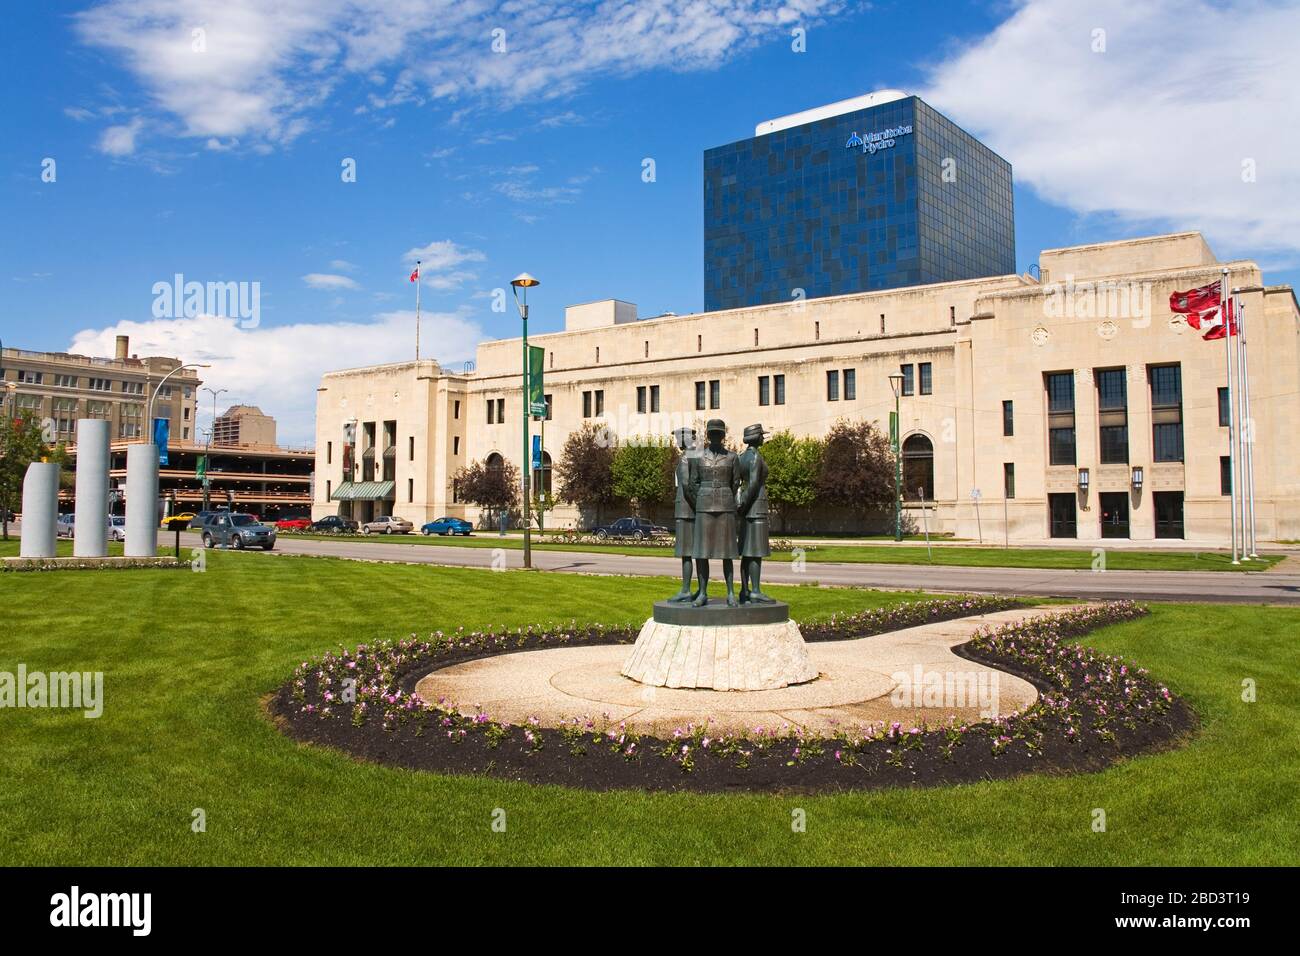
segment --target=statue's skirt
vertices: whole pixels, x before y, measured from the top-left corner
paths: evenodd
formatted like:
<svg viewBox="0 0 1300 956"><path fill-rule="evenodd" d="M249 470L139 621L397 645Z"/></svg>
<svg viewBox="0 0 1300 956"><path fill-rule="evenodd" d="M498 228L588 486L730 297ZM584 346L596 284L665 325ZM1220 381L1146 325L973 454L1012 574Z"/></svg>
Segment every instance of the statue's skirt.
<svg viewBox="0 0 1300 956"><path fill-rule="evenodd" d="M697 559L739 559L737 516L735 512L697 512L695 522L692 556Z"/></svg>
<svg viewBox="0 0 1300 956"><path fill-rule="evenodd" d="M693 551L695 519L679 517L676 520L676 537L674 553L678 558L694 558Z"/></svg>
<svg viewBox="0 0 1300 956"><path fill-rule="evenodd" d="M771 555L768 522L766 517L741 520L739 549L741 557L750 558L765 558Z"/></svg>

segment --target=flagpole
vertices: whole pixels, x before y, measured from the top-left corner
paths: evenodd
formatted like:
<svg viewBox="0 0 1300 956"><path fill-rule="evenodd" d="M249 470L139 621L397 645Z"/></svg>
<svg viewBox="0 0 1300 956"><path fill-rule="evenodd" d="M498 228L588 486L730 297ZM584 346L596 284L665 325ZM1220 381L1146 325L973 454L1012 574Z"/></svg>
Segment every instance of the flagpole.
<svg viewBox="0 0 1300 956"><path fill-rule="evenodd" d="M417 260L416 279L417 290L416 303L416 339L415 358L418 363L420 356L420 296L422 280L421 260Z"/></svg>
<svg viewBox="0 0 1300 956"><path fill-rule="evenodd" d="M1235 446L1238 429L1236 410L1233 400L1232 387L1233 380L1231 342L1232 336L1228 334L1227 320L1228 268L1222 268L1220 284L1220 303L1219 316L1225 327L1225 370L1227 377L1229 416L1229 463L1230 509L1232 552L1232 565L1240 564L1237 547L1238 543L1237 530L1237 504L1236 453Z"/></svg>
<svg viewBox="0 0 1300 956"><path fill-rule="evenodd" d="M1233 289L1232 302L1233 309L1232 318L1236 333L1235 349L1238 389L1238 409L1239 415L1238 456L1237 469L1240 481L1239 509L1242 545L1241 550L1243 559L1248 561L1248 486L1246 466L1246 460L1251 437L1249 433L1250 425L1245 399L1246 387L1245 382L1243 342L1240 323L1240 297Z"/></svg>
<svg viewBox="0 0 1300 956"><path fill-rule="evenodd" d="M1251 558L1257 558L1255 485L1253 463L1253 448L1255 437L1255 430L1251 419L1250 404L1248 351L1248 340L1245 327L1245 307L1239 303L1238 314L1239 336L1239 347L1242 351L1242 366L1244 377L1242 390L1244 399L1245 421L1249 423L1250 434L1246 443L1246 470L1247 476L1245 492L1249 497L1249 546Z"/></svg>

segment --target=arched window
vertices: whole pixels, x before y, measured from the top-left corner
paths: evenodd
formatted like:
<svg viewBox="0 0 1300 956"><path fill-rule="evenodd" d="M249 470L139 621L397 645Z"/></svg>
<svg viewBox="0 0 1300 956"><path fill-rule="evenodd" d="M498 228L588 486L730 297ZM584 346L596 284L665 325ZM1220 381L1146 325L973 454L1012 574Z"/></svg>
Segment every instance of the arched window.
<svg viewBox="0 0 1300 956"><path fill-rule="evenodd" d="M934 501L934 461L933 446L929 438L921 434L910 435L903 443L902 457L903 495L905 500L920 500L923 494L926 501Z"/></svg>
<svg viewBox="0 0 1300 956"><path fill-rule="evenodd" d="M549 452L543 451L541 469L534 469L532 477L532 488L536 491L544 492L547 500L551 499L552 489L552 460Z"/></svg>
<svg viewBox="0 0 1300 956"><path fill-rule="evenodd" d="M494 452L487 456L485 460L485 466L488 471L499 471L503 468L504 460L501 454Z"/></svg>

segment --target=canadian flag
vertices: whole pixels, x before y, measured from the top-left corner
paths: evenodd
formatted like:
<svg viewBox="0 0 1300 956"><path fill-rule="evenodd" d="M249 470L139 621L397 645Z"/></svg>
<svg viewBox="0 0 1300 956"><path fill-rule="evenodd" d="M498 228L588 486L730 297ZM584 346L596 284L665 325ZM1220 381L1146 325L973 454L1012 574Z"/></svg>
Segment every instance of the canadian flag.
<svg viewBox="0 0 1300 956"><path fill-rule="evenodd" d="M411 273L409 277L409 281L414 282L418 281L419 277L419 267L417 266Z"/></svg>
<svg viewBox="0 0 1300 956"><path fill-rule="evenodd" d="M1183 293L1174 291L1170 297L1170 310L1184 315L1192 328L1202 332L1204 340L1215 340L1224 338L1228 334L1237 335L1236 323L1232 315L1232 300L1228 301L1227 308L1229 319L1226 327L1221 312L1221 280Z"/></svg>

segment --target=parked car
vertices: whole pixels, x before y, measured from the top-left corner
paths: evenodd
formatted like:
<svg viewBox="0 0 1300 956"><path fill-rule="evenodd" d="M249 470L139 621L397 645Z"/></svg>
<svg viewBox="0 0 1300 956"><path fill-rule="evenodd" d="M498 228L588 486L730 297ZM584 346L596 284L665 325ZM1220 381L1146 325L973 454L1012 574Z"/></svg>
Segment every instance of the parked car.
<svg viewBox="0 0 1300 956"><path fill-rule="evenodd" d="M224 545L237 550L252 547L258 547L269 551L275 546L276 532L274 528L260 523L253 515L239 513L215 515L202 526L202 543L205 548L211 548L217 545Z"/></svg>
<svg viewBox="0 0 1300 956"><path fill-rule="evenodd" d="M590 533L601 539L610 538L630 538L636 540L642 540L669 533L667 528L654 525L646 519L634 517L625 517L607 525L599 525L592 528Z"/></svg>
<svg viewBox="0 0 1300 956"><path fill-rule="evenodd" d="M161 527L167 530L184 530L190 527L197 515L192 512L182 512L163 519Z"/></svg>
<svg viewBox="0 0 1300 956"><path fill-rule="evenodd" d="M414 529L413 523L408 520L396 516L388 515L362 524L360 529L363 534L379 533L390 534L404 534L411 533Z"/></svg>
<svg viewBox="0 0 1300 956"><path fill-rule="evenodd" d="M125 530L126 524L125 517L121 516L109 516L107 533L109 540L124 542L126 537Z"/></svg>
<svg viewBox="0 0 1300 956"><path fill-rule="evenodd" d="M56 536L71 538L74 536L74 514L69 513L67 514L59 514L56 519Z"/></svg>
<svg viewBox="0 0 1300 956"><path fill-rule="evenodd" d="M278 531L305 531L311 529L312 523L310 518L302 517L281 519L275 522L275 526Z"/></svg>
<svg viewBox="0 0 1300 956"><path fill-rule="evenodd" d="M471 523L455 517L446 516L434 520L421 526L421 533L425 535L437 534L444 536L454 534L467 536L472 533L473 527Z"/></svg>
<svg viewBox="0 0 1300 956"><path fill-rule="evenodd" d="M354 532L360 528L357 521L336 515L330 515L309 524L309 531L323 533L341 533Z"/></svg>

